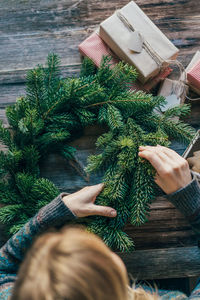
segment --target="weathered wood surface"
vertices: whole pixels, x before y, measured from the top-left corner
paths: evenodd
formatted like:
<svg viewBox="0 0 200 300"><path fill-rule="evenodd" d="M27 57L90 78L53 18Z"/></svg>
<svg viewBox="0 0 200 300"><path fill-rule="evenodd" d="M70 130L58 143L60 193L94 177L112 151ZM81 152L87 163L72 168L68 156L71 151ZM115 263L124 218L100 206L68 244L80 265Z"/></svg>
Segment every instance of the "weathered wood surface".
<svg viewBox="0 0 200 300"><path fill-rule="evenodd" d="M77 75L80 69L80 57L78 51L78 44L82 41L97 27L100 22L113 13L117 9L128 3L128 0L56 0L0 0L0 117L6 126L5 107L15 102L17 97L25 93L25 84L26 72L39 63L44 63L49 52L57 52L61 58L63 75ZM197 275L199 266L197 263L199 259L197 251L191 252L193 248L183 248L187 246L193 246L197 243L190 226L180 213L167 200L159 199L152 204L149 222L141 227L136 228L128 225L125 230L135 241L136 249L149 249L175 247L177 251L170 249L142 252L136 252L132 255L125 255L125 260L130 268L134 267L137 277L141 278L162 277L177 277L181 275ZM179 60L186 66L200 46L200 8L199 1L193 0L136 0L143 10L172 41L180 50ZM42 175L54 181L61 189L73 192L87 184L64 160L57 156L50 155L42 166ZM81 139L74 142L78 148L77 157L84 167L86 163L87 156L95 151L94 143L99 132L94 128L89 128ZM200 103L194 103L192 109L192 113L188 120L192 125L200 126ZM193 253L197 253L185 269L186 256L182 255L185 250L191 257ZM153 266L145 260L157 262L154 268L155 276L150 273L149 266ZM100 177L91 175L90 184L99 182ZM4 240L3 235L0 234L0 244ZM172 77L178 76L175 71ZM182 152L181 146L178 150Z"/></svg>
<svg viewBox="0 0 200 300"><path fill-rule="evenodd" d="M147 279L174 278L178 278L199 276L200 264L200 248L196 247L186 247L184 248L174 248L157 250L145 250L135 251L134 253L126 254L120 254L125 263L127 267L128 272L132 274L133 278L146 280Z"/></svg>

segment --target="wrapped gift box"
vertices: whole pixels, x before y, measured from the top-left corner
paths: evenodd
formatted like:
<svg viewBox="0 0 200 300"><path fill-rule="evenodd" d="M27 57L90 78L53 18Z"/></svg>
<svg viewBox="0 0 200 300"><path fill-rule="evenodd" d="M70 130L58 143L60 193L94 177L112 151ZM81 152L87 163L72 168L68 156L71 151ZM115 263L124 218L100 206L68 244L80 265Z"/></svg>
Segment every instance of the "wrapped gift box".
<svg viewBox="0 0 200 300"><path fill-rule="evenodd" d="M187 72L188 73L190 69L192 69L195 65L200 59L200 51L196 51L196 52L192 58L192 59L188 65L185 70L185 74L183 72L180 79L184 81L185 79L186 81L185 75L186 74L187 76Z"/></svg>
<svg viewBox="0 0 200 300"><path fill-rule="evenodd" d="M169 76L169 75L173 70L172 68L168 67L165 68L165 69L152 79L145 83L144 86L145 90L148 91L149 91L156 86L159 82L164 80L165 78Z"/></svg>
<svg viewBox="0 0 200 300"><path fill-rule="evenodd" d="M186 69L186 73L188 73L189 70L194 67L196 63L200 60L200 51L197 51L193 57L191 61L187 67Z"/></svg>
<svg viewBox="0 0 200 300"><path fill-rule="evenodd" d="M111 62L111 64L115 64L119 62L119 60L110 49L102 39L100 38L99 34L99 30L97 30L90 36L82 42L79 46L79 50L81 54L81 55L89 57L94 63L97 67L99 67L101 63L103 56L112 56L113 58ZM132 89L138 90L142 90L148 92L154 87L161 81L165 79L172 71L173 70L169 67L165 69L152 79L143 85L138 81L134 83L133 82Z"/></svg>
<svg viewBox="0 0 200 300"><path fill-rule="evenodd" d="M110 49L106 44L100 37L98 33L98 31L96 31L79 45L79 49L80 53L84 56L86 56L92 60L97 67L99 67L101 63L103 56L111 56L113 57L113 61L112 59L111 64L114 63L112 64L118 63L119 60L116 58L114 58L114 55Z"/></svg>
<svg viewBox="0 0 200 300"><path fill-rule="evenodd" d="M198 94L200 95L200 58L195 64L187 73L187 79L188 83L191 88L192 89Z"/></svg>
<svg viewBox="0 0 200 300"><path fill-rule="evenodd" d="M196 91L195 87L194 87L190 84L189 83L187 80L187 75L189 71L193 68L200 59L200 51L197 51L194 55L191 61L188 65L186 69L185 68L185 72L183 72L180 78L180 81L181 79L184 83L186 80L187 85L189 85L192 91L193 89L194 93L195 91L197 92L199 91ZM189 91L189 87L188 90L186 91ZM190 98L187 99L190 100Z"/></svg>
<svg viewBox="0 0 200 300"><path fill-rule="evenodd" d="M100 36L105 42L119 58L136 67L139 73L139 80L144 83L156 76L161 70L167 66L167 60L175 60L179 51L159 29L155 25L136 4L135 2L131 1L131 2L115 13L110 17L100 24Z"/></svg>

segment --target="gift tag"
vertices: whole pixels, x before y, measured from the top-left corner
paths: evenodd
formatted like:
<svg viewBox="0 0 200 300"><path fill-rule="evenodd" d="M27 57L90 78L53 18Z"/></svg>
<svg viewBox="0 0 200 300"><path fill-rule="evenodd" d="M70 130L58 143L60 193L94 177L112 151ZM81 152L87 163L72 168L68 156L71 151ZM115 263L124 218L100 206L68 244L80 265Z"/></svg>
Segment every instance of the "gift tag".
<svg viewBox="0 0 200 300"><path fill-rule="evenodd" d="M167 104L163 107L162 108L162 112L166 111L168 109L176 106L180 104L180 99L178 99L176 94L172 94L166 97Z"/></svg>
<svg viewBox="0 0 200 300"><path fill-rule="evenodd" d="M132 31L130 34L128 42L128 48L132 51L137 53L141 53L141 52L143 48L143 44L144 40L142 36L139 31Z"/></svg>

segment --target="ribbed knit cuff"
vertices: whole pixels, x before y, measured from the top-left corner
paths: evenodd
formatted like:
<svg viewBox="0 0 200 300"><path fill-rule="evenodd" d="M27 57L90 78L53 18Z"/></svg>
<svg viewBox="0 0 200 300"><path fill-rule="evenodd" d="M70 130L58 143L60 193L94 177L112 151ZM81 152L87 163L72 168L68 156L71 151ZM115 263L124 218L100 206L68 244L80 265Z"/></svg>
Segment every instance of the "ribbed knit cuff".
<svg viewBox="0 0 200 300"><path fill-rule="evenodd" d="M197 176L193 176L193 179L188 185L181 189L171 194L164 196L173 203L177 209L179 209L186 217L190 217L193 214L199 209L200 209L200 186L196 177Z"/></svg>
<svg viewBox="0 0 200 300"><path fill-rule="evenodd" d="M45 227L58 226L65 224L65 222L68 222L76 218L76 217L65 204L62 200L63 195L64 196L68 194L65 193L61 193L61 194L48 204L39 211L37 218L39 222L41 227Z"/></svg>

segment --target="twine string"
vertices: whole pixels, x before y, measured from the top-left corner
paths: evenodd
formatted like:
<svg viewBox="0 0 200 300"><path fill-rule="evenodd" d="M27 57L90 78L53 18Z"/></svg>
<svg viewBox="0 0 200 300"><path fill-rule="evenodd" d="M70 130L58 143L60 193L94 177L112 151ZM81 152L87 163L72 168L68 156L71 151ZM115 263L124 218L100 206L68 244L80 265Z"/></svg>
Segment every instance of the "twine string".
<svg viewBox="0 0 200 300"><path fill-rule="evenodd" d="M176 65L179 69L179 73L180 73L178 81L179 85L179 87L177 84L177 88L179 91L179 97L184 99L185 98L189 100L190 101L199 101L200 99L200 97L196 98L191 98L188 96L187 95L188 88L187 75L186 71L182 63L177 60L167 60L166 62L170 64L171 65Z"/></svg>
<svg viewBox="0 0 200 300"><path fill-rule="evenodd" d="M147 53L151 56L154 61L155 61L161 71L163 69L163 65L165 62L161 56L156 52L146 40L142 35L144 41L143 43L143 47ZM120 10L117 10L116 13L118 17L126 27L130 31L135 32L135 30L131 23L128 20L121 12Z"/></svg>

